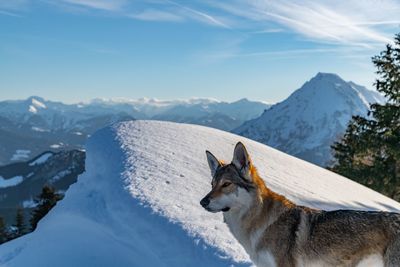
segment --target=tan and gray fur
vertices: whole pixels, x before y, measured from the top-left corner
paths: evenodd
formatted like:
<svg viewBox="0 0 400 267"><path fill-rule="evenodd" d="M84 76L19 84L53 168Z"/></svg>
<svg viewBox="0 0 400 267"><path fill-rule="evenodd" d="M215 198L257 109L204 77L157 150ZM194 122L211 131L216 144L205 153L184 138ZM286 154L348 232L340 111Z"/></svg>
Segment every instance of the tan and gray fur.
<svg viewBox="0 0 400 267"><path fill-rule="evenodd" d="M274 267L331 266L371 266L400 267L400 215L396 213L347 210L325 211L299 206L268 188L258 174L250 159L249 155L244 145L240 142L235 146L233 159L230 164L224 164L208 151L206 153L212 176L212 190L199 202L205 209L211 212L223 212L224 220L232 233L245 249L254 263L259 267L263 266Z"/></svg>

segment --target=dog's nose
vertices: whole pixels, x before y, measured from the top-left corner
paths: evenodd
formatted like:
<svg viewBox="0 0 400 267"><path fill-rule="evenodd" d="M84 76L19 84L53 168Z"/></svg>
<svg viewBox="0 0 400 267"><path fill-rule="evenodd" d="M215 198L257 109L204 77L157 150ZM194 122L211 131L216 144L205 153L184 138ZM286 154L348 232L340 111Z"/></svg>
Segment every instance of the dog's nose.
<svg viewBox="0 0 400 267"><path fill-rule="evenodd" d="M205 208L209 205L210 201L208 197L204 197L200 202L201 206Z"/></svg>

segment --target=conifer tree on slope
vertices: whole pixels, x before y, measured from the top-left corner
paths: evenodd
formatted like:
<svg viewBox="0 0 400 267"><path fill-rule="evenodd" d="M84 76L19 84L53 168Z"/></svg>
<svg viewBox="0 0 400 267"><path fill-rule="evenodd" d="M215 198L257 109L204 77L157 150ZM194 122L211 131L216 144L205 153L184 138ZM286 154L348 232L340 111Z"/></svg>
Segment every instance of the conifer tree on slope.
<svg viewBox="0 0 400 267"><path fill-rule="evenodd" d="M24 234L25 234L26 231L25 218L23 209L20 206L17 210L16 217L16 222L14 226L15 226L17 230L16 235L14 238L18 237Z"/></svg>
<svg viewBox="0 0 400 267"><path fill-rule="evenodd" d="M376 89L387 97L386 104L371 104L368 118L364 118L356 115L349 124L343 139L336 143L332 146L335 160L335 164L330 169L384 194L396 200L400 200L400 33L395 36L394 44L388 44L385 50L378 55L372 58L372 60L377 69L378 78L375 83Z"/></svg>
<svg viewBox="0 0 400 267"><path fill-rule="evenodd" d="M39 221L56 205L56 202L62 199L62 195L55 192L55 191L52 187L48 186L44 186L40 195L35 199L35 203L37 204L36 208L33 211L30 220L31 227L31 231L35 230Z"/></svg>
<svg viewBox="0 0 400 267"><path fill-rule="evenodd" d="M8 236L6 228L6 225L4 220L1 216L0 218L0 244L1 244L7 241L8 240Z"/></svg>

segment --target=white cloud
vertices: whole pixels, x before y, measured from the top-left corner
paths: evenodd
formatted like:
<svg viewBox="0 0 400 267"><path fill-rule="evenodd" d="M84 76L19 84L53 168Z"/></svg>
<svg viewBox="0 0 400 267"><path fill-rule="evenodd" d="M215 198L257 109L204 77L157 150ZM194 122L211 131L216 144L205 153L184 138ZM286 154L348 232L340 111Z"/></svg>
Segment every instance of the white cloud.
<svg viewBox="0 0 400 267"><path fill-rule="evenodd" d="M199 9L191 7L186 4L182 4L175 1L167 0L159 1L155 0L151 1L147 0L146 1L140 0L136 1L120 0L59 0L60 2L82 7L107 11L117 13L118 15L127 16L135 19L147 21L164 21L168 22L191 21L195 21L209 25L225 28L230 28L227 23L223 21L223 19L204 11L200 11Z"/></svg>
<svg viewBox="0 0 400 267"><path fill-rule="evenodd" d="M134 1L126 0L40 0L44 3L73 7L106 11L121 16L128 16L139 20L175 22L180 21L193 21L222 28L230 29L247 30L252 34L277 32L282 31L295 33L312 41L345 45L354 45L368 48L385 43L391 42L393 33L398 30L400 23L400 0L348 0L344 1L330 0L319 1L309 0L294 0L280 1L258 0L238 0L224 1L202 0L185 1L181 0L138 0ZM0 0L0 9L3 15L15 15L15 11L19 11L25 9L35 1L29 0Z"/></svg>
<svg viewBox="0 0 400 267"><path fill-rule="evenodd" d="M175 5L181 9L181 13L183 11L184 14L191 19L204 23L215 26L226 28L230 29L230 26L225 23L220 19L207 13L181 4L173 1L167 0L166 0L167 2L173 4L171 5Z"/></svg>
<svg viewBox="0 0 400 267"><path fill-rule="evenodd" d="M15 17L22 17L22 16L16 13L11 12L7 11L0 10L0 15L3 15Z"/></svg>
<svg viewBox="0 0 400 267"><path fill-rule="evenodd" d="M399 16L400 12L400 1L384 0L378 1L366 0L360 1L356 0L338 1L331 0L323 1L300 0L282 1L238 0L228 4L220 2L209 2L213 7L243 19L257 22L257 27L263 27L264 24L272 22L311 40L322 42L369 47L375 44L379 44L391 42L392 36L385 31L385 27L396 27L400 22Z"/></svg>
<svg viewBox="0 0 400 267"><path fill-rule="evenodd" d="M116 11L122 9L123 6L127 4L126 0L75 0L62 0L63 2L80 6L97 9L102 10L112 11Z"/></svg>
<svg viewBox="0 0 400 267"><path fill-rule="evenodd" d="M127 15L130 17L136 19L147 21L162 21L179 22L184 20L184 18L183 17L170 12L159 10L152 9L148 9L139 13Z"/></svg>
<svg viewBox="0 0 400 267"><path fill-rule="evenodd" d="M262 34L275 33L284 32L284 30L280 28L268 28L266 29L253 31L252 33L257 34Z"/></svg>
<svg viewBox="0 0 400 267"><path fill-rule="evenodd" d="M0 9L9 10L13 10L15 11L24 9L28 6L29 2L29 0L0 0Z"/></svg>

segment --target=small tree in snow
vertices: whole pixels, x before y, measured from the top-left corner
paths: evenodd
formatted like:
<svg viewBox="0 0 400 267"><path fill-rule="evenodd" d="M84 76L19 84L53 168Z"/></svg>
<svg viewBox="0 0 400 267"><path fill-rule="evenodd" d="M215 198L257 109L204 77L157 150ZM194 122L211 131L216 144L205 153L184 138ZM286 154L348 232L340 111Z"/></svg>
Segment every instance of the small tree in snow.
<svg viewBox="0 0 400 267"><path fill-rule="evenodd" d="M4 243L5 242L9 239L8 234L6 228L5 222L3 218L1 216L0 218L0 244Z"/></svg>
<svg viewBox="0 0 400 267"><path fill-rule="evenodd" d="M46 185L47 186L44 186L40 195L34 200L37 206L36 207L32 212L32 214L30 220L31 227L31 231L35 230L39 221L55 206L57 201L61 200L63 196L62 195L55 192L54 188L51 187Z"/></svg>
<svg viewBox="0 0 400 267"><path fill-rule="evenodd" d="M18 207L16 215L16 222L14 226L16 229L15 237L14 238L18 237L26 233L26 231L25 218L23 209L20 207Z"/></svg>

